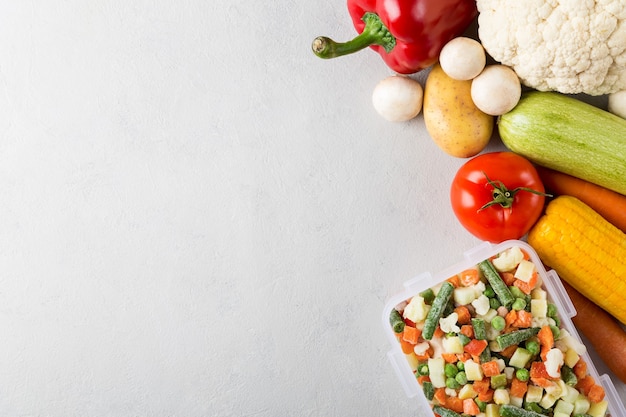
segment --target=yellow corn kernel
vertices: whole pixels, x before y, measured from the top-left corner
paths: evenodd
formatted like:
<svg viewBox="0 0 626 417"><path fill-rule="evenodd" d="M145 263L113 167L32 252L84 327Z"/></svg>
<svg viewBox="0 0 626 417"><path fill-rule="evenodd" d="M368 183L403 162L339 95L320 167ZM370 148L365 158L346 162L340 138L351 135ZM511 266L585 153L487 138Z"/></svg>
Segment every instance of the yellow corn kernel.
<svg viewBox="0 0 626 417"><path fill-rule="evenodd" d="M569 196L559 196L549 203L544 214L530 231L528 237L528 242L536 251L543 263L555 270L559 276L592 301L610 313L622 323L626 324L626 234L610 223L588 206L576 198Z"/></svg>

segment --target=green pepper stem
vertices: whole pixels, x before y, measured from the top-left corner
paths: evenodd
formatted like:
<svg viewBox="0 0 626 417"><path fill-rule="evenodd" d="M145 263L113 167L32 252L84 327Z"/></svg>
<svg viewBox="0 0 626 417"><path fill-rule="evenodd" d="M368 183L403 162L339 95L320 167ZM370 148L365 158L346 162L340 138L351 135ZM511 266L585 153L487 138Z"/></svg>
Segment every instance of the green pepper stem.
<svg viewBox="0 0 626 417"><path fill-rule="evenodd" d="M483 172L487 181L493 188L492 195L493 199L481 207L479 211L491 206L498 204L502 207L511 209L513 205L515 195L520 191L524 191L547 197L551 197L553 196L527 187L518 187L510 191L501 181L493 181Z"/></svg>
<svg viewBox="0 0 626 417"><path fill-rule="evenodd" d="M370 12L366 12L362 19L365 23L365 27L361 33L351 40L346 42L337 42L325 36L321 36L314 39L312 46L312 50L318 57L326 59L342 56L353 53L373 45L379 45L383 47L388 54L395 46L396 40L387 27L383 23L377 14Z"/></svg>

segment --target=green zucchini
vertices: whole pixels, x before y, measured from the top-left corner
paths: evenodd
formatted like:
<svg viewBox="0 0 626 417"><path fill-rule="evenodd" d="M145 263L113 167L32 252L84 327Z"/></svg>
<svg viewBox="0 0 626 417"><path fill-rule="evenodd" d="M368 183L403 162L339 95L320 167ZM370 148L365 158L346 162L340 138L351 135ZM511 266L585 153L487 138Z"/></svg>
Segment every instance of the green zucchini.
<svg viewBox="0 0 626 417"><path fill-rule="evenodd" d="M523 94L517 106L511 111L499 117L498 129L502 142L508 149L525 157L538 165L556 170L626 195L626 120L620 117L573 97L554 92L530 91Z"/></svg>

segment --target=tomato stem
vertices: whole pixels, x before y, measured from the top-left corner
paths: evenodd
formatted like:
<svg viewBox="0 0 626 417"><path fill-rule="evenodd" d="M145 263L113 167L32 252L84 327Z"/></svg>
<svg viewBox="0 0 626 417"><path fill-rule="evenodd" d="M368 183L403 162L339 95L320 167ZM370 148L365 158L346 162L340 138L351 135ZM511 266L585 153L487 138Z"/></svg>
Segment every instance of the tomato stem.
<svg viewBox="0 0 626 417"><path fill-rule="evenodd" d="M483 170L483 172L488 183L493 187L492 195L493 199L489 202L482 206L479 210L480 211L494 205L498 204L502 207L511 209L513 205L515 195L519 192L522 191L530 192L534 194L541 195L545 197L551 197L553 196L527 187L518 187L510 191L500 180L492 181Z"/></svg>

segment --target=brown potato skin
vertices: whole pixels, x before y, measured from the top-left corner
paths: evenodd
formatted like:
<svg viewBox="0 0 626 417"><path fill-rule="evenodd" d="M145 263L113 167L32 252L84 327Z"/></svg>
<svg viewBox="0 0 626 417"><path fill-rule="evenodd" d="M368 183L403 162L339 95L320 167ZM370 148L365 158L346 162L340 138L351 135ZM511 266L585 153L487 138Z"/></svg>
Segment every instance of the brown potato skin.
<svg viewBox="0 0 626 417"><path fill-rule="evenodd" d="M431 70L425 83L423 109L423 115L427 131L436 144L445 152L454 157L467 158L477 155L486 147L490 140L494 129L495 117L487 114L478 109L474 104L471 97L471 80L455 80L448 76L441 68L440 64L435 64Z"/></svg>

